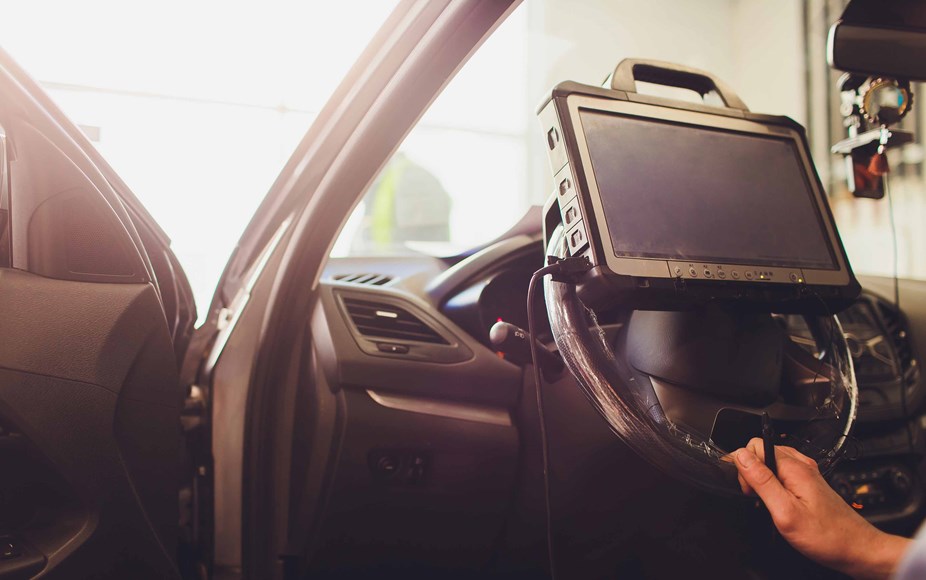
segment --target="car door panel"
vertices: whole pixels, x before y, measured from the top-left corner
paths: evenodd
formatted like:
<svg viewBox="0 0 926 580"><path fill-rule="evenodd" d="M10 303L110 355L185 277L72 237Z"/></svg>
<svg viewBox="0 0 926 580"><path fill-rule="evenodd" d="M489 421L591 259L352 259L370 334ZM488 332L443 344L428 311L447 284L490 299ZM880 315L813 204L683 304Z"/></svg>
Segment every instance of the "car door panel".
<svg viewBox="0 0 926 580"><path fill-rule="evenodd" d="M6 430L23 438L38 460L47 462L57 476L48 486L64 485L69 509L43 516L45 497L24 498L35 503L34 517L2 531L16 535L48 555L50 565L61 564L62 576L80 577L89 569L115 573L119 565L130 565L135 578L147 571L154 577L170 576L176 540L180 397L174 353L152 285L96 284L54 280L15 270L0 271L0 318L5 338L0 345L0 418ZM86 564L68 557L86 551L93 563ZM4 490L8 501L16 499L16 490Z"/></svg>
<svg viewBox="0 0 926 580"><path fill-rule="evenodd" d="M3 123L13 145L13 156L10 163L13 235L13 265L49 277L72 280L100 281L122 283L140 283L149 280L148 271L135 243L126 227L127 217L120 219L125 210L117 199L107 199L85 172L95 168L91 166L82 168L28 120L17 117L7 117Z"/></svg>
<svg viewBox="0 0 926 580"><path fill-rule="evenodd" d="M178 272L166 243L112 188L113 174L35 84L0 51L0 124L5 144L2 175L9 194L11 260L0 267L0 476L0 539L13 545L18 555L0 559L0 580L38 574L50 578L177 578L177 558L183 393L178 376L178 356L173 337L186 339L195 314L183 274ZM157 271L148 256L144 238L161 266ZM172 323L164 316L166 295Z"/></svg>

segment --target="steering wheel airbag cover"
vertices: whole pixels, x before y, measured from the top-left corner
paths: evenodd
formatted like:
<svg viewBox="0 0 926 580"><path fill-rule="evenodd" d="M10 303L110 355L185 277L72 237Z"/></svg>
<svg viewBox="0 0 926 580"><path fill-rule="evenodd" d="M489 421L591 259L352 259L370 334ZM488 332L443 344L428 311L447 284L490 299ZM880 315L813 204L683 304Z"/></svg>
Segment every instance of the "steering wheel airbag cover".
<svg viewBox="0 0 926 580"><path fill-rule="evenodd" d="M555 281L547 277L545 281L545 299L554 339L567 366L590 401L616 434L642 457L666 473L712 492L741 495L734 465L724 457L729 453L707 438L670 421L664 413L651 381L641 373L630 364L623 341L614 346L608 344L603 330L598 326L595 314L581 302L572 283ZM816 330L820 367L809 386L826 385L826 396L817 396L809 403L816 420L807 422L807 429L794 428L780 443L791 445L815 459L823 471L832 466L838 458L854 421L857 407L857 390L852 363L843 334L836 317L823 317L808 325ZM561 233L553 235L548 252L554 255L565 256ZM679 338L668 337L661 348L674 348ZM801 383L795 389L807 388L807 383Z"/></svg>

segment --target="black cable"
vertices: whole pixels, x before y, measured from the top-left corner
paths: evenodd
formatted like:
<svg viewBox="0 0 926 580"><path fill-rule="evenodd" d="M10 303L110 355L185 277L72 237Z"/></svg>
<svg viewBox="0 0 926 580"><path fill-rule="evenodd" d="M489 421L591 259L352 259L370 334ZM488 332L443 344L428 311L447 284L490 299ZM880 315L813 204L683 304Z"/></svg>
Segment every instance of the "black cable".
<svg viewBox="0 0 926 580"><path fill-rule="evenodd" d="M589 269L591 265L587 258L581 257L573 257L561 259L552 256L547 259L552 263L534 272L530 280L527 295L528 323L528 334L535 386L536 402L538 413L541 441L546 525L546 537L548 556L548 563L551 580L555 580L556 576L551 501L549 467L549 445L547 433L542 392L542 378L537 353L537 343L534 320L534 300L537 284L547 274L569 276L581 273Z"/></svg>
<svg viewBox="0 0 926 580"><path fill-rule="evenodd" d="M882 176L883 182L888 204L889 217L889 221L892 237L892 244L893 262L892 266L894 299L894 305L899 313L900 308L899 295L899 246L897 229L895 220L893 198L887 176Z"/></svg>
<svg viewBox="0 0 926 580"><path fill-rule="evenodd" d="M895 220L893 199L888 176L884 175L882 179L888 204L889 220L892 238L894 307L897 313L898 325L902 326L903 316L900 307L899 272L899 247L898 234ZM906 375L905 371L902 367L902 362L898 357L897 364L899 365L898 372L900 379L900 394L902 417L907 437L910 453L914 452L914 440L910 424L908 411Z"/></svg>
<svg viewBox="0 0 926 580"><path fill-rule="evenodd" d="M545 275L557 272L560 268L558 262L537 270L532 276L529 284L527 296L528 316L528 333L535 386L535 394L539 420L541 442L546 523L546 536L550 576L552 580L556 578L554 554L554 545L551 510L551 502L549 472L549 452L541 387L541 375L538 361L534 320L534 297L537 284Z"/></svg>

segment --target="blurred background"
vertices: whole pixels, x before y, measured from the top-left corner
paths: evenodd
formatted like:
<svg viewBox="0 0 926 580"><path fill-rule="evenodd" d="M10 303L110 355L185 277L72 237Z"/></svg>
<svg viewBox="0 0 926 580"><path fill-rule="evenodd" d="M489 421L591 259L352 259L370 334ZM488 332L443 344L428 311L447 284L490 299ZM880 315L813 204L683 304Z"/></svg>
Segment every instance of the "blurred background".
<svg viewBox="0 0 926 580"><path fill-rule="evenodd" d="M711 71L726 81L755 112L789 115L808 127L815 161L829 193L851 261L858 273L893 274L893 247L886 200L853 199L846 190L843 159L830 155L830 146L845 136L835 79L825 60L826 32L844 6L844 0L582 0L528 0L518 7L447 86L361 201L332 248L333 255L428 253L451 256L493 239L516 223L532 204L541 204L551 189L549 170L535 113L538 104L553 85L565 79L599 85L623 57L641 57L673 61ZM168 0L146 5L111 0L2 0L0 42L89 137L167 232L192 284L201 316L205 315L216 282L243 229L313 119L396 3L383 0L347 0L343 2ZM926 250L926 197L922 146L914 144L890 151L901 277L926 278L926 264L915 259ZM918 132L925 111L917 106L902 127Z"/></svg>

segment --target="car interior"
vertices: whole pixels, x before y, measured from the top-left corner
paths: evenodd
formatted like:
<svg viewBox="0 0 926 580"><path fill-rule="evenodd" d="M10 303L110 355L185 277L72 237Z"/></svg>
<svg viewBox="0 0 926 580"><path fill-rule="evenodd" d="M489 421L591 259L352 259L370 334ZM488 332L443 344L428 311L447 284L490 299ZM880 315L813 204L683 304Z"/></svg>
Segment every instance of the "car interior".
<svg viewBox="0 0 926 580"><path fill-rule="evenodd" d="M792 446L815 458L833 489L872 524L911 537L926 518L926 381L918 362L926 341L926 280L898 273L897 240L875 247L882 274L853 269L856 246L843 229L848 204L866 202L894 215L891 181L907 177L900 154L920 136L913 96L926 76L926 11L913 3L854 0L829 14L829 70L819 61L838 109L830 128L844 136L839 141L776 112L750 109L734 87L710 71L656 59L613 57L603 84L559 78L529 114L540 163L529 166L536 192L521 206L493 198L497 173L470 149L438 150L418 124L468 73L466 67L522 7L508 0L400 1L318 115L246 228L209 304L194 304L193 291L166 234L76 125L8 54L0 53L0 550L0 580L27 578L841 578L796 552L777 533L762 502L741 492L725 456L754 436ZM483 192L465 217L418 150L446 157ZM818 155L818 140L847 170L832 176ZM460 218L472 237L452 248L449 235Z"/></svg>

